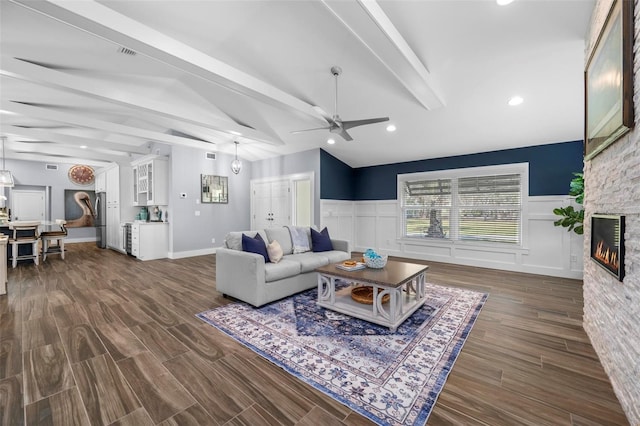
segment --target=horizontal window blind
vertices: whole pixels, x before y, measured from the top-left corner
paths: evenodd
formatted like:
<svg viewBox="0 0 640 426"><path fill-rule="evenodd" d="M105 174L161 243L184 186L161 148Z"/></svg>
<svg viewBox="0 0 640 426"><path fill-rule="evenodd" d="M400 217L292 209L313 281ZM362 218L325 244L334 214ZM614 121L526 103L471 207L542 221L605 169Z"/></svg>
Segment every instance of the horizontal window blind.
<svg viewBox="0 0 640 426"><path fill-rule="evenodd" d="M448 179L439 179L437 180L429 180L409 181L405 182L403 194L403 207L405 227L405 236L424 236L436 238L447 238L449 234L450 218L452 199L452 181Z"/></svg>
<svg viewBox="0 0 640 426"><path fill-rule="evenodd" d="M408 237L451 238L463 240L483 241L516 244L521 244L522 198L522 175L517 173L482 176L469 176L447 179L416 179L402 182L403 195L401 199L404 224L404 235Z"/></svg>

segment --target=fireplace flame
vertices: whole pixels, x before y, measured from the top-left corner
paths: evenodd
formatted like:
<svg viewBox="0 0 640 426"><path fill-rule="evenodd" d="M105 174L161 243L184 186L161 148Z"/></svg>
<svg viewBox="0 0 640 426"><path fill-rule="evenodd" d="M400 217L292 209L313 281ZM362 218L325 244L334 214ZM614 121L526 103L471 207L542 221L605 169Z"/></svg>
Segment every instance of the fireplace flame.
<svg viewBox="0 0 640 426"><path fill-rule="evenodd" d="M602 263L617 272L618 270L618 251L610 249L609 247L605 245L604 241L601 240L597 245L594 255L595 258Z"/></svg>

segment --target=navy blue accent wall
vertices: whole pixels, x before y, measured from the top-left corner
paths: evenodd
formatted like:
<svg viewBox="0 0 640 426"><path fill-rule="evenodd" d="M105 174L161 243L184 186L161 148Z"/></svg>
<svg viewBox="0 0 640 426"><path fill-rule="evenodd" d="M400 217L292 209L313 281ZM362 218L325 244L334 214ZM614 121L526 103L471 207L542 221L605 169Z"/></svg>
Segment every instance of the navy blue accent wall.
<svg viewBox="0 0 640 426"><path fill-rule="evenodd" d="M347 200L354 200L354 169L320 148L320 199Z"/></svg>
<svg viewBox="0 0 640 426"><path fill-rule="evenodd" d="M448 157L352 169L352 184L348 187L353 188L353 198L347 198L349 192L346 183L349 173L344 168L348 166L323 151L321 153L321 172L322 182L321 199L377 200L396 199L397 181L398 174L506 164L529 162L529 196L554 195L568 195L570 181L573 177L572 173L583 171L583 141L567 142Z"/></svg>

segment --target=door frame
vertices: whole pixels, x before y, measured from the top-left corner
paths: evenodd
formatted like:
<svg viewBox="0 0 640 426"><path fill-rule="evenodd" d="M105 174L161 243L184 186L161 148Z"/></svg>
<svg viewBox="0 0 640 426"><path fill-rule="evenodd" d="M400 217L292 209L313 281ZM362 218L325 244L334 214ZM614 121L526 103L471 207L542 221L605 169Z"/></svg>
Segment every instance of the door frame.
<svg viewBox="0 0 640 426"><path fill-rule="evenodd" d="M290 190L289 205L288 210L291 221L295 221L295 217L296 193L290 188L294 188L294 182L302 180L310 180L310 204L311 224L315 224L315 208L314 204L315 196L315 192L314 171L287 175L275 176L266 178L252 179L250 181L250 229L255 229L254 206L254 194L255 184L258 184L281 181L288 181Z"/></svg>

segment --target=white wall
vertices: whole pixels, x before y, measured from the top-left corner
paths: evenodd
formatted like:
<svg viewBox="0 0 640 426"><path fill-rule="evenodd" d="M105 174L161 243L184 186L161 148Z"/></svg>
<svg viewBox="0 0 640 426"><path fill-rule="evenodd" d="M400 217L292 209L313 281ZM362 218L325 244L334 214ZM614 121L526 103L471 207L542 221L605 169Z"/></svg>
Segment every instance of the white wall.
<svg viewBox="0 0 640 426"><path fill-rule="evenodd" d="M52 220L65 218L64 195L66 189L81 190L88 190L93 191L95 187L93 184L85 186L76 185L69 180L68 175L69 168L74 164L56 163L50 163L58 165L58 170L46 170L46 163L30 161L7 159L6 164L7 169L11 171L15 182L15 189L44 189L48 187L50 190L50 198L49 202L50 216ZM82 228L68 228L68 235L66 243L96 241L96 231L94 227L84 227ZM10 206L10 195L11 189L5 189L5 193L8 198L6 206Z"/></svg>
<svg viewBox="0 0 640 426"><path fill-rule="evenodd" d="M552 213L553 208L567 205L572 202L569 196L540 196L528 198L523 234L523 248L511 248L504 245L479 244L460 241L435 241L427 239L400 239L400 219L397 200L362 201L321 200L321 228L327 226L332 237L349 240L351 250L360 251L372 248L381 253L397 256L442 262L578 279L582 279L583 259L583 238L574 233L553 225L557 217Z"/></svg>

